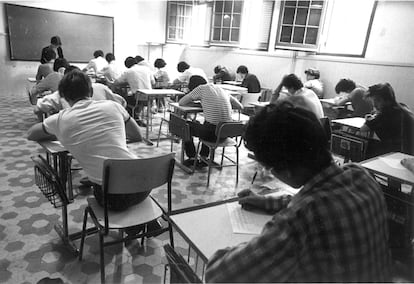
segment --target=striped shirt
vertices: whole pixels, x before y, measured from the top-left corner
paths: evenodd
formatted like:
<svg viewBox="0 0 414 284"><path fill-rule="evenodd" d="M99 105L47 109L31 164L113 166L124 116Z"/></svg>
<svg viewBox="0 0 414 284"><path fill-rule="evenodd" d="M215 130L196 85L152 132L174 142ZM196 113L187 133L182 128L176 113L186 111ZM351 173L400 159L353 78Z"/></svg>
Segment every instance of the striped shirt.
<svg viewBox="0 0 414 284"><path fill-rule="evenodd" d="M232 121L232 106L231 106L229 94L221 88L213 84L205 84L199 86L192 91L183 98L185 101L188 97L193 101L200 100L203 109L203 113L206 121L212 124L216 125L221 122L225 122Z"/></svg>
<svg viewBox="0 0 414 284"><path fill-rule="evenodd" d="M341 168L334 164L330 166L307 182L285 207L278 212L264 227L262 233L249 242L217 251L208 262L205 276L206 282L244 282L248 283L267 282L380 282L389 281L390 257L387 241L388 235L386 208L381 188L367 172L356 164L350 164ZM281 202L275 199L274 207L281 209Z"/></svg>

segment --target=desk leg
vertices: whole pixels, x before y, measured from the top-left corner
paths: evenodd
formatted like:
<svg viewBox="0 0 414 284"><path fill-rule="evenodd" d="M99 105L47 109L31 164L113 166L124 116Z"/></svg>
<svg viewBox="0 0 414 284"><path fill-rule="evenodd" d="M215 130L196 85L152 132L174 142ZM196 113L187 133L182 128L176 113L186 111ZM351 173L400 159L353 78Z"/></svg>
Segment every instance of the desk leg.
<svg viewBox="0 0 414 284"><path fill-rule="evenodd" d="M150 104L151 106L151 100L150 96L148 96L147 103L147 115L146 132L146 139L149 140L149 125L151 109Z"/></svg>

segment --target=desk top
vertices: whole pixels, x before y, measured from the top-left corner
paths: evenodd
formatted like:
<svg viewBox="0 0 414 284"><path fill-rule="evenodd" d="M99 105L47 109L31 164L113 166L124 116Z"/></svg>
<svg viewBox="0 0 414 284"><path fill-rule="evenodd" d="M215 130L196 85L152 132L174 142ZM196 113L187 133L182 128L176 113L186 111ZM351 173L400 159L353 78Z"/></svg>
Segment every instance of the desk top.
<svg viewBox="0 0 414 284"><path fill-rule="evenodd" d="M35 77L34 77L28 77L27 80L32 83L38 82L37 81Z"/></svg>
<svg viewBox="0 0 414 284"><path fill-rule="evenodd" d="M248 89L247 88L234 85L226 84L215 84L225 90L239 92L247 93Z"/></svg>
<svg viewBox="0 0 414 284"><path fill-rule="evenodd" d="M61 153L68 152L59 141L55 140L56 141L50 141L44 140L46 141L41 141L37 142L49 153L52 154L56 154Z"/></svg>
<svg viewBox="0 0 414 284"><path fill-rule="evenodd" d="M351 117L353 118L336 119L331 121L334 123L336 123L351 127L360 129L365 123L365 118L357 117Z"/></svg>
<svg viewBox="0 0 414 284"><path fill-rule="evenodd" d="M223 84L227 84L237 86L239 86L243 83L240 81L223 81Z"/></svg>
<svg viewBox="0 0 414 284"><path fill-rule="evenodd" d="M251 102L250 105L257 107L264 107L270 104L270 102Z"/></svg>
<svg viewBox="0 0 414 284"><path fill-rule="evenodd" d="M411 172L399 163L404 158L413 158L414 156L397 152L394 153L389 153L360 162L361 166L373 172L381 175L385 175L392 178L396 179L403 183L407 183L413 185L414 185L414 173Z"/></svg>
<svg viewBox="0 0 414 284"><path fill-rule="evenodd" d="M170 216L179 231L184 234L188 242L198 249L201 258L206 261L218 250L229 246L233 246L243 242L248 242L257 235L253 234L233 233L230 217L226 204L223 204L214 206L188 212ZM259 221L261 224L255 224L263 227L265 223L269 221L274 216L263 214ZM254 214L250 212L243 210L246 214Z"/></svg>
<svg viewBox="0 0 414 284"><path fill-rule="evenodd" d="M168 104L174 108L174 109L179 111L183 113L196 113L203 112L203 111L202 107L194 106L180 106L178 102L173 102L175 103L170 103Z"/></svg>
<svg viewBox="0 0 414 284"><path fill-rule="evenodd" d="M140 89L137 91L143 94L150 95L183 95L184 93L180 91L173 89Z"/></svg>
<svg viewBox="0 0 414 284"><path fill-rule="evenodd" d="M335 100L334 98L331 98L327 99L320 99L320 102L323 103L330 105L335 105Z"/></svg>

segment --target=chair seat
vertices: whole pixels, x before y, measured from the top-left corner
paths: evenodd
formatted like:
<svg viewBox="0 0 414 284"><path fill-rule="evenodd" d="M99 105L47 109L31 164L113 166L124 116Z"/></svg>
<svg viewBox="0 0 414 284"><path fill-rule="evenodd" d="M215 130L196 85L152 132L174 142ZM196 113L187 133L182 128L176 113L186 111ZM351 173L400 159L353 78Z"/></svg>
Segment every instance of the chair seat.
<svg viewBox="0 0 414 284"><path fill-rule="evenodd" d="M201 139L202 143L211 148L217 147L226 147L235 146L237 145L237 141L235 139L231 138L227 138L223 140L223 141L216 145L216 142L211 142L203 140L202 141Z"/></svg>
<svg viewBox="0 0 414 284"><path fill-rule="evenodd" d="M109 223L109 228L113 229L124 228L140 224L144 224L151 221L156 219L162 216L162 211L157 204L153 201L151 197L147 197L145 200L138 204L130 207L123 211L108 211ZM93 198L87 198L88 205L90 206L95 214L98 221L101 226L104 226L104 208L97 203L96 199L92 197Z"/></svg>

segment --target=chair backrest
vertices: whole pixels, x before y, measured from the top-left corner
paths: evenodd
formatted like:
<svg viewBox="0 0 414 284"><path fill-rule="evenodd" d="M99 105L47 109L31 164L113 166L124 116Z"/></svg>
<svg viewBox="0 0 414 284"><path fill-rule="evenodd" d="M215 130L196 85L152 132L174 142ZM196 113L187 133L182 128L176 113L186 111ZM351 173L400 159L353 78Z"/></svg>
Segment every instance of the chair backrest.
<svg viewBox="0 0 414 284"><path fill-rule="evenodd" d="M329 117L324 117L320 119L321 124L325 132L326 136L329 142L331 140L331 136L332 132L331 123Z"/></svg>
<svg viewBox="0 0 414 284"><path fill-rule="evenodd" d="M221 139L229 137L235 137L242 136L244 132L244 126L243 122L237 121L233 121L235 122L223 122L218 124L216 128L216 132L215 133L218 139Z"/></svg>
<svg viewBox="0 0 414 284"><path fill-rule="evenodd" d="M104 161L103 172L103 184L104 192L114 194L128 194L149 191L166 183L171 184L175 159L174 160L175 153L169 153L169 154L161 156L144 159L108 159Z"/></svg>
<svg viewBox="0 0 414 284"><path fill-rule="evenodd" d="M190 130L189 126L186 121L186 120L177 115L173 113L170 113L169 130L170 133L186 141L190 140L191 139L190 134Z"/></svg>
<svg viewBox="0 0 414 284"><path fill-rule="evenodd" d="M248 93L242 94L241 100L241 104L245 107L252 107L249 103L258 102L261 95L261 92L258 93Z"/></svg>
<svg viewBox="0 0 414 284"><path fill-rule="evenodd" d="M269 102L271 99L273 94L273 90L271 89L263 88L261 94L261 95L259 99L260 102Z"/></svg>
<svg viewBox="0 0 414 284"><path fill-rule="evenodd" d="M172 246L167 243L164 247L165 254L170 268L170 283L202 283L202 280L198 276L192 269L182 256L176 252Z"/></svg>

